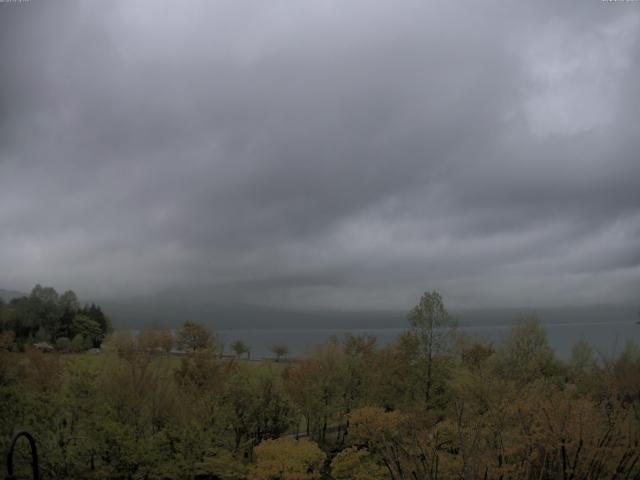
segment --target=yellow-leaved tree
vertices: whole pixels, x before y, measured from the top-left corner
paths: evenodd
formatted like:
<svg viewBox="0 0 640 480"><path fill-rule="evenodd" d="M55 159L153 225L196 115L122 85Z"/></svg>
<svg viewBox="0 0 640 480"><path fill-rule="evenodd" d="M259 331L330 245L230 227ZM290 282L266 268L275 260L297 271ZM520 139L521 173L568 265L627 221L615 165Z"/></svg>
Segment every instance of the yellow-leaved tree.
<svg viewBox="0 0 640 480"><path fill-rule="evenodd" d="M321 478L321 473L326 457L325 453L320 449L316 443L306 439L295 440L287 437L264 441L255 448L254 453L256 459L250 475L251 480L313 480Z"/></svg>
<svg viewBox="0 0 640 480"><path fill-rule="evenodd" d="M390 477L383 466L379 464L366 448L355 447L349 447L343 450L336 455L331 463L331 474L334 479L339 480L384 480Z"/></svg>

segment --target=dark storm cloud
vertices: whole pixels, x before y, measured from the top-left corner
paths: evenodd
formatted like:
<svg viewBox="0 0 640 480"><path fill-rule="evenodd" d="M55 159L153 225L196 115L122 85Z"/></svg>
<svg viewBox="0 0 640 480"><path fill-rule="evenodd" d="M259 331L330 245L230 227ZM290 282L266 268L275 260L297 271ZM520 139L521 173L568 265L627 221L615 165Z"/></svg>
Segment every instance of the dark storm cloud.
<svg viewBox="0 0 640 480"><path fill-rule="evenodd" d="M0 5L2 77L0 129L0 287L27 289L35 281L78 290L86 296L133 295L173 289L204 292L218 299L292 306L406 308L426 289L438 289L455 306L628 302L636 299L640 282L639 103L640 9L620 4L569 2L353 2L102 2L32 2Z"/></svg>

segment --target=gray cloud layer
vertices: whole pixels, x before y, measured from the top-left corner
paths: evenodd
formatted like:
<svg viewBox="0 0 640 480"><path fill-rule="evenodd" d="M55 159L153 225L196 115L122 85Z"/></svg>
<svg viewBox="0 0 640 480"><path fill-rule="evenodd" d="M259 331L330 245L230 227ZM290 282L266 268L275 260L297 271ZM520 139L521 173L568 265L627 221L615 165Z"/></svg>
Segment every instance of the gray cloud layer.
<svg viewBox="0 0 640 480"><path fill-rule="evenodd" d="M640 290L640 5L602 2L396 1L188 1L32 2L0 4L0 287L26 289L36 282L75 289L85 296L137 295L172 289L196 290L224 300L302 307L406 308L426 289L440 289L448 303L456 307L536 305L637 301Z"/></svg>

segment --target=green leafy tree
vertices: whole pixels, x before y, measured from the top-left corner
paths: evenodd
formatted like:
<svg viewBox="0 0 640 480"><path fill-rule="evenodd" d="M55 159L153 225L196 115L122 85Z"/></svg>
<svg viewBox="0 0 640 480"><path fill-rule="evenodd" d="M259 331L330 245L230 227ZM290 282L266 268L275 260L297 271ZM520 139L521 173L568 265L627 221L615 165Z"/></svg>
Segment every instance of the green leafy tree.
<svg viewBox="0 0 640 480"><path fill-rule="evenodd" d="M56 341L55 346L58 351L60 351L65 352L69 350L71 346L71 342L69 338L67 337L59 337Z"/></svg>
<svg viewBox="0 0 640 480"><path fill-rule="evenodd" d="M424 293L419 302L408 315L412 335L417 339L419 346L421 359L425 366L425 372L423 377L425 398L428 403L432 394L434 360L435 356L450 350L457 325L456 321L452 318L444 306L442 298L438 291Z"/></svg>
<svg viewBox="0 0 640 480"><path fill-rule="evenodd" d="M244 451L249 453L253 446L265 439L278 437L286 431L291 423L292 405L286 393L281 377L277 372L269 370L258 370L247 365L241 365L226 382L222 398L225 404L224 415L233 433L232 447L234 452Z"/></svg>
<svg viewBox="0 0 640 480"><path fill-rule="evenodd" d="M389 477L388 472L379 464L375 460L366 448L350 447L338 453L331 462L331 475L336 480L384 480Z"/></svg>
<svg viewBox="0 0 640 480"><path fill-rule="evenodd" d="M236 361L228 361L221 359L212 351L202 351L195 354L187 355L183 355L180 360L180 365L175 371L175 378L179 386L186 390L200 393L203 398L207 393L211 393L218 397L231 374L235 371Z"/></svg>
<svg viewBox="0 0 640 480"><path fill-rule="evenodd" d="M106 335L112 332L111 322L108 316L104 313L99 305L93 303L89 306L86 306L78 311L80 313L86 315L99 324L103 335Z"/></svg>
<svg viewBox="0 0 640 480"><path fill-rule="evenodd" d="M408 449L409 443L414 435L410 435L403 429L408 417L401 412L397 411L387 412L383 409L378 407L363 407L352 412L349 416L349 439L353 444L365 447L375 461L385 466L390 477L394 479L411 478L405 475L406 467L403 456ZM423 475L416 478L425 478Z"/></svg>
<svg viewBox="0 0 640 480"><path fill-rule="evenodd" d="M32 290L29 297L34 300L37 300L45 304L56 304L59 299L59 295L53 287L44 287L39 284L37 284Z"/></svg>
<svg viewBox="0 0 640 480"><path fill-rule="evenodd" d="M35 342L48 342L51 340L51 336L48 333L44 328L45 327L40 327L36 333L35 337L34 338Z"/></svg>
<svg viewBox="0 0 640 480"><path fill-rule="evenodd" d="M339 417L347 411L350 404L350 381L348 363L348 359L337 339L332 339L325 344L316 346L305 359L291 364L284 373L288 392L298 408L304 420L307 434L323 446L326 444L329 428Z"/></svg>
<svg viewBox="0 0 640 480"><path fill-rule="evenodd" d="M98 346L111 328L109 320L99 307L93 304L89 307L79 308L79 304L76 294L70 289L59 296L54 288L36 285L28 296L21 297L12 299L10 303L0 309L0 330L10 329L15 332L18 345L22 346L30 344L30 338L45 339L52 341L60 337L73 337L78 333L90 337L94 345ZM93 323L88 325L86 318L90 319ZM78 316L85 317L81 320L77 320Z"/></svg>
<svg viewBox="0 0 640 480"><path fill-rule="evenodd" d="M213 456L205 457L203 461L199 462L195 465L195 472L196 478L214 478L222 480L246 480L248 472L248 466L228 452L222 451Z"/></svg>
<svg viewBox="0 0 640 480"><path fill-rule="evenodd" d="M90 340L92 342L92 346L101 344L103 333L99 324L88 316L83 314L77 314L73 319L71 327L71 333L75 336L79 335Z"/></svg>
<svg viewBox="0 0 640 480"><path fill-rule="evenodd" d="M72 290L68 290L61 295L59 299L60 314L55 335L57 337L63 336L68 337L73 335L72 328L73 318L79 313L80 307L76 294Z"/></svg>
<svg viewBox="0 0 640 480"><path fill-rule="evenodd" d="M95 344L93 340L88 336L83 336L84 340L83 349L85 350L89 350L93 348L94 348Z"/></svg>
<svg viewBox="0 0 640 480"><path fill-rule="evenodd" d="M232 342L230 346L233 351L238 358L245 354L249 355L250 349L248 345L247 344L240 340L235 340L237 341Z"/></svg>
<svg viewBox="0 0 640 480"><path fill-rule="evenodd" d="M621 398L635 406L638 412L638 417L640 420L640 345L633 339L629 339L626 344L624 349L618 357L607 369L612 377L611 385Z"/></svg>
<svg viewBox="0 0 640 480"><path fill-rule="evenodd" d="M306 439L296 440L289 438L282 438L274 440L266 440L256 447L255 452L256 462L250 473L250 480L320 480L322 469L326 456L322 450L313 442Z"/></svg>
<svg viewBox="0 0 640 480"><path fill-rule="evenodd" d="M79 302L77 297L74 291L68 290L63 293L59 298L58 302L61 308L71 311L75 312L79 310L80 308Z"/></svg>
<svg viewBox="0 0 640 480"><path fill-rule="evenodd" d="M74 352L80 352L84 350L85 348L85 339L82 334L79 334L75 335L71 342L70 349Z"/></svg>
<svg viewBox="0 0 640 480"><path fill-rule="evenodd" d="M0 332L4 331L6 328L6 317L7 307L6 303L2 297L0 297Z"/></svg>
<svg viewBox="0 0 640 480"><path fill-rule="evenodd" d="M26 335L21 332L20 336L34 336L40 327L44 328L50 336L54 335L59 322L60 314L60 310L58 302L58 295L55 289L51 287L43 287L37 284L32 290L29 296L19 303L19 314L22 325L27 328Z"/></svg>
<svg viewBox="0 0 640 480"><path fill-rule="evenodd" d="M545 377L549 378L559 373L559 366L553 350L549 344L546 332L534 315L516 321L514 325L509 332L498 357L499 365L504 376L513 381L520 384L526 384Z"/></svg>
<svg viewBox="0 0 640 480"><path fill-rule="evenodd" d="M571 356L569 360L568 367L569 374L573 380L578 380L582 379L595 371L597 367L597 360L591 346L583 339L578 342L572 347Z"/></svg>
<svg viewBox="0 0 640 480"><path fill-rule="evenodd" d="M168 329L148 329L144 328L138 335L137 342L140 348L148 352L163 353L170 353L173 347L174 340L171 331Z"/></svg>
<svg viewBox="0 0 640 480"><path fill-rule="evenodd" d="M271 350L273 354L274 354L276 358L276 362L279 362L282 358L287 356L289 352L289 349L287 345L281 344L276 344L271 347Z"/></svg>
<svg viewBox="0 0 640 480"><path fill-rule="evenodd" d="M185 321L177 334L176 343L180 349L195 352L195 351L209 349L213 348L215 344L215 339L213 334L210 329L203 325L192 321Z"/></svg>

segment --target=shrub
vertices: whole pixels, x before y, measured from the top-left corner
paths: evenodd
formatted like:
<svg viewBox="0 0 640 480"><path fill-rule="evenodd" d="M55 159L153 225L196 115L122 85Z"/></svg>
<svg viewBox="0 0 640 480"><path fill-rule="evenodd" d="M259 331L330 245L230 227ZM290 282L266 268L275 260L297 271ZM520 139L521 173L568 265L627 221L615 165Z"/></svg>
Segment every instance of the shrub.
<svg viewBox="0 0 640 480"><path fill-rule="evenodd" d="M64 352L69 351L69 350L71 346L71 342L69 338L67 337L61 337L56 340L55 346L58 351L62 351Z"/></svg>

